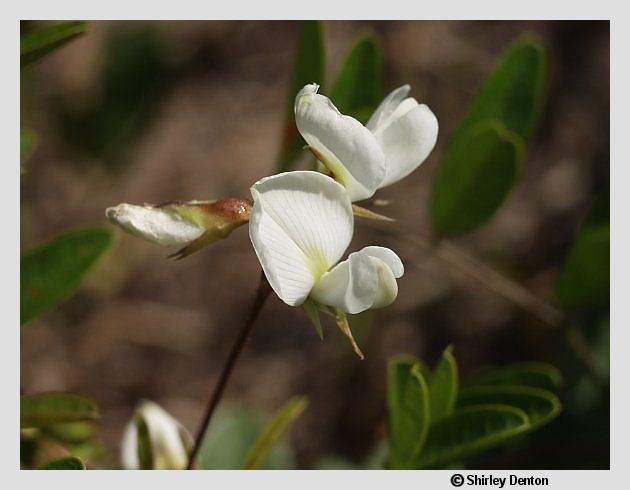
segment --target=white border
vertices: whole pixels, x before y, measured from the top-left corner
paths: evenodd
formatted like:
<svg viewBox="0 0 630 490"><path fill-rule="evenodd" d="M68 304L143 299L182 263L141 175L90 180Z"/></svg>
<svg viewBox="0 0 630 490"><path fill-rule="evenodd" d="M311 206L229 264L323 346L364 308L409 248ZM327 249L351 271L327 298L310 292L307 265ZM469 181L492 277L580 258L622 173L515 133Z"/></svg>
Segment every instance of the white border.
<svg viewBox="0 0 630 490"><path fill-rule="evenodd" d="M26 4L3 2L0 50L5 69L0 80L2 158L0 165L3 211L2 272L2 332L8 338L1 343L3 351L0 357L2 382L0 449L4 488L73 488L110 489L114 486L142 485L146 488L170 488L190 484L191 488L223 489L236 487L310 489L355 487L380 489L394 485L406 488L430 489L453 488L449 481L453 471L398 472L370 471L180 472L118 472L114 471L54 472L20 471L16 443L18 439L18 403L19 381L16 375L19 359L19 245L19 222L18 150L19 84L19 19L195 19L298 19L302 18L343 19L611 19L611 183L612 187L611 364L612 401L611 416L611 471L553 471L513 472L518 475L549 477L551 488L590 489L595 488L619 488L630 472L628 442L630 438L627 382L630 315L624 305L630 290L629 285L630 220L624 211L629 208L630 164L628 111L630 107L629 24L621 2L603 0L578 4L566 1L532 0L519 2L493 1L467 1L413 2L409 0L390 0L372 6L365 2L342 2L338 0L321 0L317 2L260 1L249 4L233 0L228 2L180 0L166 3L112 0L99 2L72 0L30 1ZM512 471L475 472L462 473L504 476Z"/></svg>

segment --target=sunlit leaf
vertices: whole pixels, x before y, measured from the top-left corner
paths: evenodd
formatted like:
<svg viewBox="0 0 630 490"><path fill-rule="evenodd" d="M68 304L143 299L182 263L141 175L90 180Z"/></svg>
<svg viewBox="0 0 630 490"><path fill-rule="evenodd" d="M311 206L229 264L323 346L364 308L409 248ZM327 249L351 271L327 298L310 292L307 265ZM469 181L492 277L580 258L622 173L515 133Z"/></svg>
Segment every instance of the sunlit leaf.
<svg viewBox="0 0 630 490"><path fill-rule="evenodd" d="M46 393L25 395L20 398L20 428L30 428L45 427L53 425L86 420L93 420L99 418L99 414L96 405L91 401L80 396L68 393L63 393L56 392L52 393Z"/></svg>
<svg viewBox="0 0 630 490"><path fill-rule="evenodd" d="M90 23L82 21L68 21L45 26L34 30L25 35L20 42L20 60L21 68L43 57L52 51L64 45L79 36L87 32L90 28Z"/></svg>
<svg viewBox="0 0 630 490"><path fill-rule="evenodd" d="M285 433L290 426L301 414L307 406L307 400L303 397L295 397L288 402L270 421L265 427L259 437L251 447L246 456L243 465L243 469L259 469L268 457L270 451Z"/></svg>
<svg viewBox="0 0 630 490"><path fill-rule="evenodd" d="M525 140L531 135L545 103L548 74L548 64L546 52L542 45L533 39L526 37L513 43L496 63L491 72L476 93L467 113L453 137L454 140L468 128L488 119L494 119L500 121L506 129L515 133Z"/></svg>
<svg viewBox="0 0 630 490"><path fill-rule="evenodd" d="M365 36L356 40L343 61L339 70L335 81L330 92L330 98L342 114L350 115L365 123L381 101L381 97L383 70L383 65L380 47L375 38L371 36Z"/></svg>
<svg viewBox="0 0 630 490"><path fill-rule="evenodd" d="M433 230L437 236L452 236L472 231L490 218L500 206L514 186L520 171L523 152L522 139L512 132L506 130L496 121L487 121L468 128L461 132L456 139L452 140L445 152L439 167L431 191L429 207Z"/></svg>
<svg viewBox="0 0 630 490"><path fill-rule="evenodd" d="M281 150L278 165L278 172L289 170L297 156L302 152L302 148L305 144L300 135L295 124L294 115L294 100L299 90L306 84L316 83L323 87L325 75L325 53L323 24L316 20L302 21L302 28L298 42L295 61L288 94Z"/></svg>
<svg viewBox="0 0 630 490"><path fill-rule="evenodd" d="M429 391L431 422L432 424L441 418L452 414L457 399L458 387L458 375L457 364L452 354L452 347L448 347L443 353L442 356L430 378L428 387Z"/></svg>
<svg viewBox="0 0 630 490"><path fill-rule="evenodd" d="M499 405L483 405L465 408L457 411L452 415L442 419L430 428L424 448L416 464L417 469L428 468L438 468L473 455L504 442L509 439L526 431L530 426L528 418L524 411L514 407Z"/></svg>
<svg viewBox="0 0 630 490"><path fill-rule="evenodd" d="M462 389L459 395L457 404L458 408L478 405L491 404L507 405L521 409L527 414L530 424L530 429L537 427L550 421L560 413L561 405L557 397L549 391L533 387L513 385L496 385L494 386L475 386Z"/></svg>
<svg viewBox="0 0 630 490"><path fill-rule="evenodd" d="M489 369L480 373L472 379L466 382L465 386L500 385L517 385L535 387L551 390L559 387L562 381L562 376L559 370L553 366L542 362L524 362L520 363L516 363L503 367Z"/></svg>
<svg viewBox="0 0 630 490"><path fill-rule="evenodd" d="M418 364L411 358L399 357L392 360L389 365L388 376L388 401L390 444L390 466L394 469L408 468L415 460L422 449L428 430L430 419L430 408L427 384Z"/></svg>
<svg viewBox="0 0 630 490"><path fill-rule="evenodd" d="M68 457L64 457L53 460L42 465L37 469L41 470L84 470L86 469L85 465L82 460L77 457L70 456Z"/></svg>
<svg viewBox="0 0 630 490"><path fill-rule="evenodd" d="M21 301L20 312L22 325L37 316L54 307L72 295L85 276L112 243L112 234L108 229L97 227L92 227L72 231L62 234L43 244L22 254L20 267L21 283Z"/></svg>

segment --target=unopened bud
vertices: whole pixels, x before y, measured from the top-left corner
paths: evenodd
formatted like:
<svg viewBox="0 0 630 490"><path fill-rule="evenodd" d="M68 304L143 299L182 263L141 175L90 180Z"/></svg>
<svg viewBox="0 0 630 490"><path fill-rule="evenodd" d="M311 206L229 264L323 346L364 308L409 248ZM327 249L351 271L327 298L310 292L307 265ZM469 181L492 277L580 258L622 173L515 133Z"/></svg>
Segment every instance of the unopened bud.
<svg viewBox="0 0 630 490"><path fill-rule="evenodd" d="M142 206L124 203L106 210L106 215L110 221L135 236L163 246L188 245L172 255L180 259L221 238L225 238L236 228L248 222L251 208L250 204L241 199L229 198L220 200L204 201L176 201L155 205L146 204Z"/></svg>
<svg viewBox="0 0 630 490"><path fill-rule="evenodd" d="M122 466L126 469L149 469L153 470L174 469L186 469L188 462L188 455L193 442L191 435L183 426L160 406L150 401L145 400L140 402L135 411L134 418L126 425L121 445L121 458Z"/></svg>

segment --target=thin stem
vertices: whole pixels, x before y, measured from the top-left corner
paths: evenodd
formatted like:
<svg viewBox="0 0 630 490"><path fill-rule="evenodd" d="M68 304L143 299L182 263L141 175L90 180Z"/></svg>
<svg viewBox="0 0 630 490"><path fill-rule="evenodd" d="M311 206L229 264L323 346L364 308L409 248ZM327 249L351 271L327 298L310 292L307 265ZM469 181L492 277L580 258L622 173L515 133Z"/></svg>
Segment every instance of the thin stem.
<svg viewBox="0 0 630 490"><path fill-rule="evenodd" d="M271 290L270 286L263 273L262 273L256 296L251 308L248 318L237 338L226 360L214 390L208 404L204 418L195 439L194 445L189 458L187 469L192 469L199 452L212 417L222 397L232 372L246 342Z"/></svg>
<svg viewBox="0 0 630 490"><path fill-rule="evenodd" d="M563 313L558 309L542 300L521 285L500 273L482 262L467 254L456 246L445 240L436 241L427 235L405 235L410 242L421 246L431 252L439 259L451 267L474 279L493 292L501 296L522 309L546 325L556 328L562 326L565 318Z"/></svg>
<svg viewBox="0 0 630 490"><path fill-rule="evenodd" d="M602 377L596 368L587 340L579 329L572 326L563 312L542 300L518 283L508 278L485 264L470 256L456 246L445 240L435 241L423 234L419 240L414 237L407 236L412 242L417 243L433 252L441 260L476 280L493 292L521 308L532 316L550 327L562 330L571 350L595 385L605 390L608 386L608 381Z"/></svg>
<svg viewBox="0 0 630 490"><path fill-rule="evenodd" d="M468 255L452 244L446 241L442 241L435 244L433 249L436 256L466 274L484 284L487 288L500 295L521 308L543 323L554 328L562 325L565 316L560 310L542 300L523 286L501 274L492 268Z"/></svg>

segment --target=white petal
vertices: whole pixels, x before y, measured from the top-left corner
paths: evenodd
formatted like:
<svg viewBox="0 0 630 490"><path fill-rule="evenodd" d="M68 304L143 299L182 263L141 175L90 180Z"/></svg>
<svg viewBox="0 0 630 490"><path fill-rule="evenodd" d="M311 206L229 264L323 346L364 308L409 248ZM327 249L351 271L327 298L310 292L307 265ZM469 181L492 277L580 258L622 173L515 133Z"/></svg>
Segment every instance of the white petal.
<svg viewBox="0 0 630 490"><path fill-rule="evenodd" d="M252 186L251 190L254 201L249 227L251 240L269 283L280 298L291 306L299 305L307 298L315 282L333 265L340 259L352 238L353 228L353 216L350 200L344 187L325 175L310 171L295 171L276 175L262 179Z"/></svg>
<svg viewBox="0 0 630 490"><path fill-rule="evenodd" d="M106 215L111 222L119 226L129 233L157 244L165 246L188 243L199 237L204 232L203 228L185 219L170 209L151 206L141 206L124 203L114 207L107 208Z"/></svg>
<svg viewBox="0 0 630 490"><path fill-rule="evenodd" d="M372 260L368 255L360 253L352 253L349 257L323 276L313 289L310 297L322 304L338 308L347 313L354 314L367 310L372 306L374 299L378 292L378 274Z"/></svg>
<svg viewBox="0 0 630 490"><path fill-rule="evenodd" d="M379 188L387 186L404 178L419 166L428 156L434 147L437 140L438 130L438 124L437 119L430 109L424 104L417 105L414 99L406 99L393 114L391 120L385 125L380 127L375 131L375 135L384 152L386 160L386 174Z"/></svg>
<svg viewBox="0 0 630 490"><path fill-rule="evenodd" d="M366 127L373 132L380 126L384 125L384 122L389 119L401 103L407 96L410 90L410 86L406 84L394 90L387 95L380 104L367 122Z"/></svg>
<svg viewBox="0 0 630 490"><path fill-rule="evenodd" d="M371 309L377 309L390 305L396 298L398 293L398 287L396 279L392 270L387 263L379 258L371 257L371 259L377 271L378 279L378 286L377 291L373 298Z"/></svg>
<svg viewBox="0 0 630 490"><path fill-rule="evenodd" d="M187 466L188 456L186 449L182 440L182 436L192 439L180 423L157 404L147 401L143 401L137 410L146 423L153 452L154 469L183 469ZM125 428L121 449L121 458L123 466L128 469L138 469L139 465L137 450L137 431L135 422L131 421Z"/></svg>
<svg viewBox="0 0 630 490"><path fill-rule="evenodd" d="M315 285L310 293L310 297L314 300L323 305L338 307L346 311L345 304L346 293L349 288L350 277L349 266L349 260L344 260L331 269L329 272L325 273Z"/></svg>
<svg viewBox="0 0 630 490"><path fill-rule="evenodd" d="M312 290L311 298L322 304L338 308L347 313L354 314L370 309L380 308L391 304L397 296L398 290L396 278L401 277L404 271L402 263L397 255L390 249L372 246L350 254L347 260L340 263L322 277Z"/></svg>
<svg viewBox="0 0 630 490"><path fill-rule="evenodd" d="M346 187L352 201L370 198L379 186L385 176L385 157L374 135L358 121L350 116L342 115L327 97L317 94L317 85L307 85L297 95L295 105L296 125L309 146L317 153L318 157L334 175L334 178Z"/></svg>
<svg viewBox="0 0 630 490"><path fill-rule="evenodd" d="M135 470L140 468L138 455L137 440L137 430L134 422L132 419L125 427L121 443L121 461L123 469Z"/></svg>
<svg viewBox="0 0 630 490"><path fill-rule="evenodd" d="M404 267L402 261L395 252L388 248L377 246L369 246L364 248L360 251L370 256L377 258L383 261L390 269L395 278L399 278L403 276L404 272Z"/></svg>

